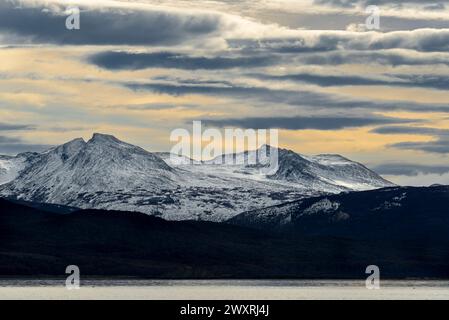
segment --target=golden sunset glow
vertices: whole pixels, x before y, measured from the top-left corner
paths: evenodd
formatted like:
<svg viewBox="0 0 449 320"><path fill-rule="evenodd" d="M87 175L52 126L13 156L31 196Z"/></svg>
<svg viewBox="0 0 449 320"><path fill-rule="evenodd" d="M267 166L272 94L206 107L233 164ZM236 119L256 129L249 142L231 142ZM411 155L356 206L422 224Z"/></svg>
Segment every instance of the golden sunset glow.
<svg viewBox="0 0 449 320"><path fill-rule="evenodd" d="M213 121L219 127L231 126L248 128L255 124L280 129L280 146L303 154L340 153L371 166L391 163L446 164L449 152L449 56L447 52L449 39L449 8L431 9L414 1L406 6L382 5L380 30L364 30L366 15L362 1L352 1L351 5L340 6L338 1L231 1L96 1L72 1L82 8L80 30L65 30L64 1L25 1L15 7L14 1L0 3L1 14L17 16L19 22L24 8L32 10L38 19L18 25L0 20L0 153L13 154L25 151L30 146L38 150L78 137L88 137L94 132L109 133L153 151L168 151L171 146L169 134L175 128L191 128L193 120ZM449 182L449 174L440 176L443 181ZM426 21L425 28L415 20ZM113 26L106 24L115 18ZM97 26L93 31L86 26Z"/></svg>

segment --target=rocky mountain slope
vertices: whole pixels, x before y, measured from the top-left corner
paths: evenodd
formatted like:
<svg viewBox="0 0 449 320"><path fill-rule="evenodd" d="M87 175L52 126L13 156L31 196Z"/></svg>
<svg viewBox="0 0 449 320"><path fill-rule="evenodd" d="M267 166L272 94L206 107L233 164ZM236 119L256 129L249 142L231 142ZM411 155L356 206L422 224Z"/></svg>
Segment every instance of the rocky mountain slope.
<svg viewBox="0 0 449 320"><path fill-rule="evenodd" d="M360 192L352 192L304 199L285 204L244 213L230 219L229 223L243 226L284 232L291 231L307 236L327 236L366 240L373 239L380 240L386 238L392 239L428 241L448 241L449 229L449 212L446 207L449 202L449 186L436 186L432 187L396 187Z"/></svg>
<svg viewBox="0 0 449 320"><path fill-rule="evenodd" d="M191 163L188 159L180 157L176 158L164 153L157 154L148 152L140 148L121 141L112 136L95 133L91 140L76 139L43 153L23 154L14 158L6 157L0 159L2 183L0 187L0 195L9 198L41 203L48 203L88 209L101 209L143 212L170 220L198 220L223 221L243 212L275 205L305 197L355 190L363 190L392 186L392 184L361 165L338 156L305 157L288 150L279 149L279 171L272 175L262 175L259 168L267 164L248 165L243 162L216 164L212 161ZM231 158L254 156L257 151L251 151L246 153L231 156Z"/></svg>

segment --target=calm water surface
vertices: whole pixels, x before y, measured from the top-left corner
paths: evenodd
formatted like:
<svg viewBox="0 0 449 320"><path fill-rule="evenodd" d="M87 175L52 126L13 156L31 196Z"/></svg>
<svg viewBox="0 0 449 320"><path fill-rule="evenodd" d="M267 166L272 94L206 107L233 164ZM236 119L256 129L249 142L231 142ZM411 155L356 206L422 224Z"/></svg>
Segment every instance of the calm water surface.
<svg viewBox="0 0 449 320"><path fill-rule="evenodd" d="M333 281L309 280L273 280L262 281L258 280L232 281L164 281L142 280L81 280L81 288L77 290L67 290L64 285L64 280L0 280L0 299L118 299L161 300L298 300L330 299L336 300L355 299L437 299L449 300L449 281L382 281L380 290L367 290L364 281L346 281L337 280Z"/></svg>

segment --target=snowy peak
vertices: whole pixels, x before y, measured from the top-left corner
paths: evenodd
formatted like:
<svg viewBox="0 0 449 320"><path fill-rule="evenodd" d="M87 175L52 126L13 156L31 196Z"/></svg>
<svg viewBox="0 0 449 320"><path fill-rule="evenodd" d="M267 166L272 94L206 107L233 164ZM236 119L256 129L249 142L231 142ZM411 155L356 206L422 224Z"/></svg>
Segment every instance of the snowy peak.
<svg viewBox="0 0 449 320"><path fill-rule="evenodd" d="M97 143L102 144L125 144L114 136L112 135L103 134L99 133L94 133L92 137L88 142L89 144L93 144Z"/></svg>
<svg viewBox="0 0 449 320"><path fill-rule="evenodd" d="M14 157L0 157L0 195L33 202L58 204L75 207L142 212L162 217L169 220L199 220L223 221L242 212L280 204L312 196L339 193L343 191L375 189L393 185L362 165L337 155L323 155L312 157L299 154L290 150L264 146L256 150L220 156L214 160L201 162L184 157L175 157L168 153L152 153L107 134L96 133L88 141L78 138L42 153L24 154ZM273 151L278 154L279 170L273 175L266 175L260 169L271 165Z"/></svg>
<svg viewBox="0 0 449 320"><path fill-rule="evenodd" d="M239 153L220 156L206 163L211 164L239 165L247 169L253 167L270 166L270 157L273 156L273 152L277 152L278 168L277 172L266 177L269 179L277 181L283 181L299 185L305 188L326 192L335 193L352 190L356 191L373 189L394 186L394 184L384 179L380 176L359 163L350 160L338 154L327 154L315 156L306 156L287 149L277 148L268 145L264 145L256 150Z"/></svg>
<svg viewBox="0 0 449 320"><path fill-rule="evenodd" d="M127 150L132 149L135 151L139 150L139 152L144 150L138 147L124 142L118 139L114 136L105 134L98 133L94 133L91 139L89 140L88 141L86 145L92 148L98 147L101 148L125 149Z"/></svg>
<svg viewBox="0 0 449 320"><path fill-rule="evenodd" d="M297 181L307 179L305 180L316 178L310 174L309 170L314 164L300 155L290 150L283 149L279 149L279 165L278 170L275 174L269 177L274 179L278 179L290 181Z"/></svg>
<svg viewBox="0 0 449 320"><path fill-rule="evenodd" d="M52 152L58 154L63 160L67 160L67 159L77 155L80 151L84 149L86 145L86 143L82 138L78 138L73 140L55 148L50 153Z"/></svg>
<svg viewBox="0 0 449 320"><path fill-rule="evenodd" d="M374 189L395 186L394 184L386 180L376 173L370 170L361 164L350 160L338 154L327 154L315 156L306 156L287 149L276 148L266 145L253 152L254 153L267 155L268 158L274 151L278 151L278 171L274 174L267 177L274 180L286 181L302 185L309 188L321 190L325 192L357 191ZM266 158L260 165L268 165ZM251 153L246 156L250 157Z"/></svg>
<svg viewBox="0 0 449 320"><path fill-rule="evenodd" d="M85 146L85 152L88 154L95 155L101 162L103 157L108 161L112 161L116 163L122 162L124 166L123 170L128 166L140 165L144 164L156 169L172 171L172 169L159 155L147 151L139 147L122 141L111 135L95 133Z"/></svg>
<svg viewBox="0 0 449 320"><path fill-rule="evenodd" d="M213 159L205 162L207 164L217 164L245 166L266 166L270 165L270 157L272 153L277 149L268 145L262 145L259 149L246 151L237 153L232 153L220 155Z"/></svg>
<svg viewBox="0 0 449 320"><path fill-rule="evenodd" d="M172 168L163 161L158 155L149 152L141 148L122 141L111 135L95 133L87 143L82 139L76 139L60 147L77 156L76 162L80 163L87 169L92 168L99 169L98 164L104 165L103 170L109 170L123 173L131 170L152 170L150 169L172 171Z"/></svg>
<svg viewBox="0 0 449 320"><path fill-rule="evenodd" d="M88 194L95 194L109 192L113 193L111 200L116 200L118 191L131 194L140 187L150 192L165 185L174 185L173 181L176 177L176 172L159 157L138 147L127 144L110 135L96 134L87 142L80 138L71 141L41 154L36 154L36 159L26 164L16 178L8 184L3 186L1 191L2 195L17 197L36 202L64 204L78 206L92 201L91 196L87 199L82 199Z"/></svg>
<svg viewBox="0 0 449 320"><path fill-rule="evenodd" d="M300 155L290 151L280 150L279 155L279 171L271 178L278 179L283 179L294 182L306 182L311 185L318 186L325 184L332 186L336 186L344 189L358 191L374 189L395 186L394 184L386 180L376 173L370 170L364 166L339 155L322 155L310 157Z"/></svg>

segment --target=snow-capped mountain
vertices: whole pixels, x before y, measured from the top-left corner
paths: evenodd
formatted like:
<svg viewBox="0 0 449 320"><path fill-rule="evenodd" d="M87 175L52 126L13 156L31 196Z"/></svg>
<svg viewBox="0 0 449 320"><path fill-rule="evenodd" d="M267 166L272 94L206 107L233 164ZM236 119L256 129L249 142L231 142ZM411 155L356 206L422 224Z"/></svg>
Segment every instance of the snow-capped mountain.
<svg viewBox="0 0 449 320"><path fill-rule="evenodd" d="M289 150L279 149L279 170L273 175L270 178L295 182L315 186L313 187L319 189L321 188L326 189L326 185L334 185L340 187L344 187L350 190L362 191L395 185L384 179L374 172L360 164L349 160L339 155L322 155L311 157L301 155Z"/></svg>
<svg viewBox="0 0 449 320"><path fill-rule="evenodd" d="M121 141L112 136L95 133L91 140L77 139L39 154L35 153L24 154L16 157L0 157L0 196L28 201L57 204L75 207L116 210L137 211L162 217L169 220L199 220L224 221L242 212L280 204L306 197L338 193L344 191L376 189L393 185L365 167L339 156L328 156L306 157L287 150L279 149L279 169L277 173L269 176L260 173L259 168L268 164L263 161L255 165L244 162L226 162L222 164L216 159L204 162L192 161L185 157L174 157L167 153L150 153L140 148ZM259 150L224 157L228 159L249 158L257 157Z"/></svg>
<svg viewBox="0 0 449 320"><path fill-rule="evenodd" d="M273 180L290 182L310 189L319 190L331 193L345 191L361 191L394 186L394 184L384 179L361 164L354 162L339 155L329 155L307 156L296 153L290 150L276 148L269 146L262 146L260 149L241 153L221 156L206 162L206 164L218 164L222 163L233 166L241 166L242 170L246 170L262 166L269 167L269 157L273 152L277 152L278 164L277 172L266 177Z"/></svg>
<svg viewBox="0 0 449 320"><path fill-rule="evenodd" d="M138 147L123 142L111 136L99 134L95 134L87 143L82 139L76 139L67 143L35 156L32 163L24 167L20 174L13 182L6 185L2 190L2 194L32 201L73 205L84 202L89 203L92 199L92 194L99 194L113 192L131 192L139 189L152 190L166 186L175 186L174 180L176 175L173 169L160 158Z"/></svg>

